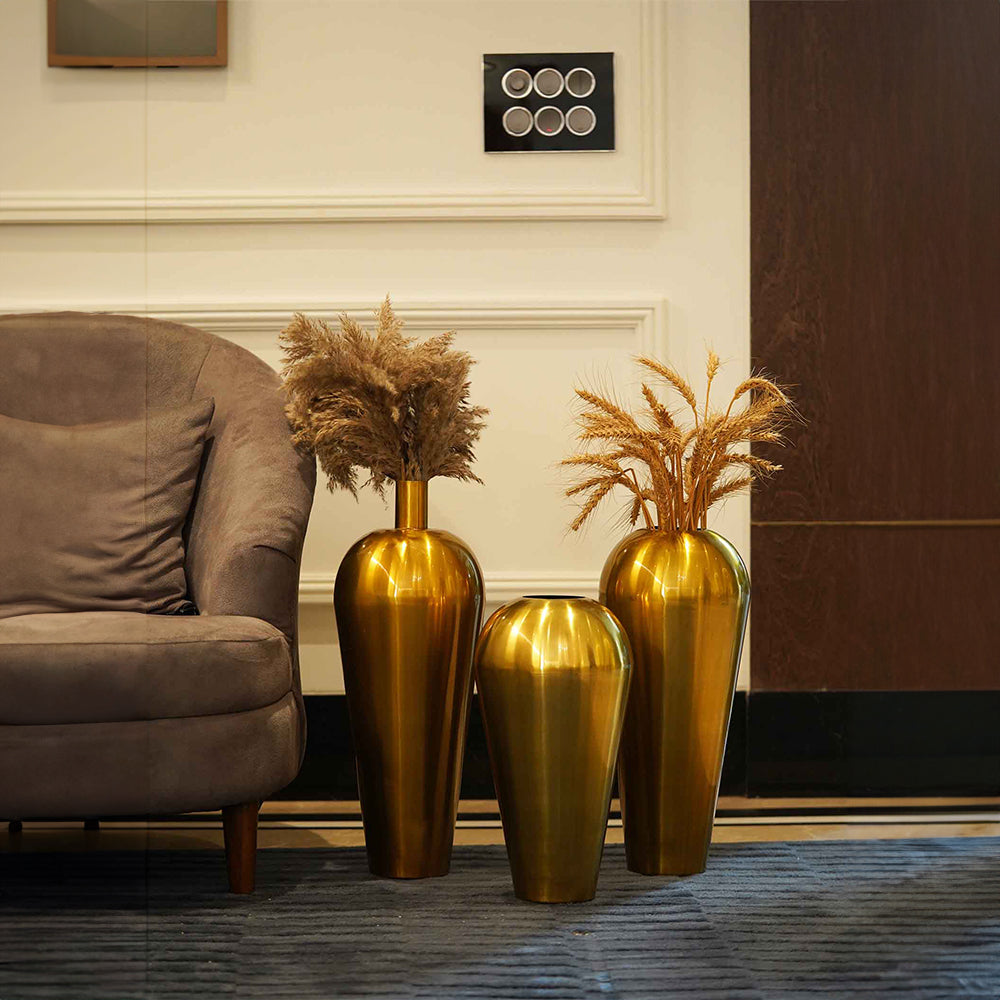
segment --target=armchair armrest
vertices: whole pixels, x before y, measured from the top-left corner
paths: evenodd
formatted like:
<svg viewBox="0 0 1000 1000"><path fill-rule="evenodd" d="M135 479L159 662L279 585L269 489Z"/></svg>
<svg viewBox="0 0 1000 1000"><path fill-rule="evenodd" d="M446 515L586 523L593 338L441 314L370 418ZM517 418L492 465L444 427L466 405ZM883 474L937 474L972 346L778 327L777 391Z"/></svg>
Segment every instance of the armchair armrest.
<svg viewBox="0 0 1000 1000"><path fill-rule="evenodd" d="M250 615L275 624L293 643L296 630L299 564L316 478L314 458L299 453L292 444L278 377L268 366L235 345L220 341L210 349L198 380L196 393L214 396L216 404L188 529L186 569L189 593L203 614Z"/></svg>

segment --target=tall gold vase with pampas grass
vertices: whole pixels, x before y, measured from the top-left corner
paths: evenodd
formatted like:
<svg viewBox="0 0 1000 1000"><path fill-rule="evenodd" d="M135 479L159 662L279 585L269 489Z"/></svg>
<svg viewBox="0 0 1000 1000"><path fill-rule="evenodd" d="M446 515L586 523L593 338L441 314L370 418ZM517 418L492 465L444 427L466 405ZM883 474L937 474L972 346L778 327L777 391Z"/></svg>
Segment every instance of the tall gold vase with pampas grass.
<svg viewBox="0 0 1000 1000"><path fill-rule="evenodd" d="M709 508L780 468L740 446L781 441L783 424L794 413L788 395L772 381L758 374L739 383L724 409L711 409L711 390L720 366L716 353L709 352L705 400L700 406L692 386L672 368L648 356L635 359L643 374L641 413L606 395L578 388L580 439L585 449L562 463L583 475L566 493L583 501L571 528L578 530L616 489L625 491L627 523L635 529L612 550L601 575L601 600L621 622L632 644L634 666L619 758L619 780L628 867L644 874L692 874L705 869L718 793L726 737L749 606L750 586L746 569L734 545L706 527Z"/></svg>
<svg viewBox="0 0 1000 1000"><path fill-rule="evenodd" d="M405 336L387 298L376 312L374 333L342 315L339 330L298 314L282 334L285 385L296 442L315 451L331 490L343 488L357 496L359 469L368 474L368 484L382 497L390 480L395 482L395 527L362 537L346 554L337 573L334 598L369 866L375 875L404 878L445 875L449 870L471 693L472 655L481 620L483 597L482 573L473 554L463 542L447 532L428 530L428 480L437 475L478 482L470 467L486 410L468 403L471 356L453 349L451 332L419 342Z"/></svg>

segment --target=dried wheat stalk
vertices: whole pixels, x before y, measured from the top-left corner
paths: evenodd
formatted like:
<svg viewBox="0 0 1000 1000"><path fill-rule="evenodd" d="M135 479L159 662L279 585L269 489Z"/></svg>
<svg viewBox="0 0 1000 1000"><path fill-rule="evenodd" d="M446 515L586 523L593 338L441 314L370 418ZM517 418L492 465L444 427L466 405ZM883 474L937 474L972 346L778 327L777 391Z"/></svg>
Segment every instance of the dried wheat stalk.
<svg viewBox="0 0 1000 1000"><path fill-rule="evenodd" d="M388 296L376 312L374 334L343 314L337 331L324 322L298 314L279 336L285 358L282 371L288 403L286 410L293 427L295 443L316 453L331 490L344 487L357 497L359 468L370 473L367 481L381 497L389 480L427 480L437 475L481 483L472 470L475 445L489 410L469 404L469 371L474 360L467 353L452 349L453 331L418 342L402 333L403 322L394 315Z"/></svg>
<svg viewBox="0 0 1000 1000"><path fill-rule="evenodd" d="M733 449L755 442L783 443L782 430L795 409L785 391L765 376L755 374L738 385L724 411L710 409L711 388L721 366L715 351L708 352L706 395L701 409L691 384L667 365L647 356L634 359L646 374L684 402L677 411L662 402L651 384L641 384L645 409L639 417L614 399L583 388L575 389L581 407L578 417L579 439L591 449L571 456L562 462L585 476L565 491L568 497L581 497L582 505L570 527L577 531L617 486L625 489L630 497L627 522L634 527L642 516L646 528L691 532L705 527L710 506L782 468L761 457ZM681 422L679 414L690 409L691 425ZM655 507L655 519L648 505Z"/></svg>

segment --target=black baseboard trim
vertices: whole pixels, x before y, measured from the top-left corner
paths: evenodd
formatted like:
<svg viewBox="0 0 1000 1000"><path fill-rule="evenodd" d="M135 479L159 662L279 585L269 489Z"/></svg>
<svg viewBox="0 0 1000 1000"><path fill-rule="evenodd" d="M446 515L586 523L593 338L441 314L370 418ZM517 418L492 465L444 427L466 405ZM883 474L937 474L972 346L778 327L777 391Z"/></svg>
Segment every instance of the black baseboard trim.
<svg viewBox="0 0 1000 1000"><path fill-rule="evenodd" d="M302 768L297 778L274 798L283 800L316 801L357 800L358 796L354 756L345 695L306 695L305 700L308 723L307 749ZM474 696L470 715L464 763L461 795L462 799L494 799L495 795L482 720L478 703L478 696Z"/></svg>
<svg viewBox="0 0 1000 1000"><path fill-rule="evenodd" d="M746 764L748 748L748 703L747 692L735 691L730 720L720 785L720 795L742 796L747 794L747 773Z"/></svg>
<svg viewBox="0 0 1000 1000"><path fill-rule="evenodd" d="M736 692L722 776L721 794L757 797L1000 796L1000 691L968 692ZM357 800L357 787L346 700L343 695L306 696L309 733L306 756L300 775L276 799L314 801ZM461 795L466 800L495 798L478 698L474 698L468 734Z"/></svg>
<svg viewBox="0 0 1000 1000"><path fill-rule="evenodd" d="M902 692L752 692L748 700L747 788L751 796L967 796L1000 794L1000 691Z"/></svg>
<svg viewBox="0 0 1000 1000"><path fill-rule="evenodd" d="M354 800L358 798L354 757L345 695L306 695L305 700L308 723L307 751L299 776L273 799L307 801ZM470 716L463 770L461 797L466 800L479 799L496 799L478 697L474 696ZM746 701L744 692L736 692L722 779L722 794L746 794Z"/></svg>

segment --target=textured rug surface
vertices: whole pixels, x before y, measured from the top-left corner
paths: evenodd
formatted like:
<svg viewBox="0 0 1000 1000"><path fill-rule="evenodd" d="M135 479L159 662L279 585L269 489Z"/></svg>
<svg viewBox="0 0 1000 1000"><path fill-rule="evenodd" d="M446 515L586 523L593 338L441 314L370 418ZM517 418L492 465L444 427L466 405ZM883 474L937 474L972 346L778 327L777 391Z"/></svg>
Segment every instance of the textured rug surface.
<svg viewBox="0 0 1000 1000"><path fill-rule="evenodd" d="M0 999L43 998L82 1000L213 997L324 998L650 998L791 998L820 997L1000 998L1000 838L971 839L722 845L713 849L707 873L686 879L648 878L627 872L621 846L606 849L597 898L592 903L554 906L521 903L513 896L503 847L456 848L450 877L416 882L379 881L368 875L363 849L267 850L259 855L258 893L250 898L225 893L222 852L0 854Z"/></svg>

